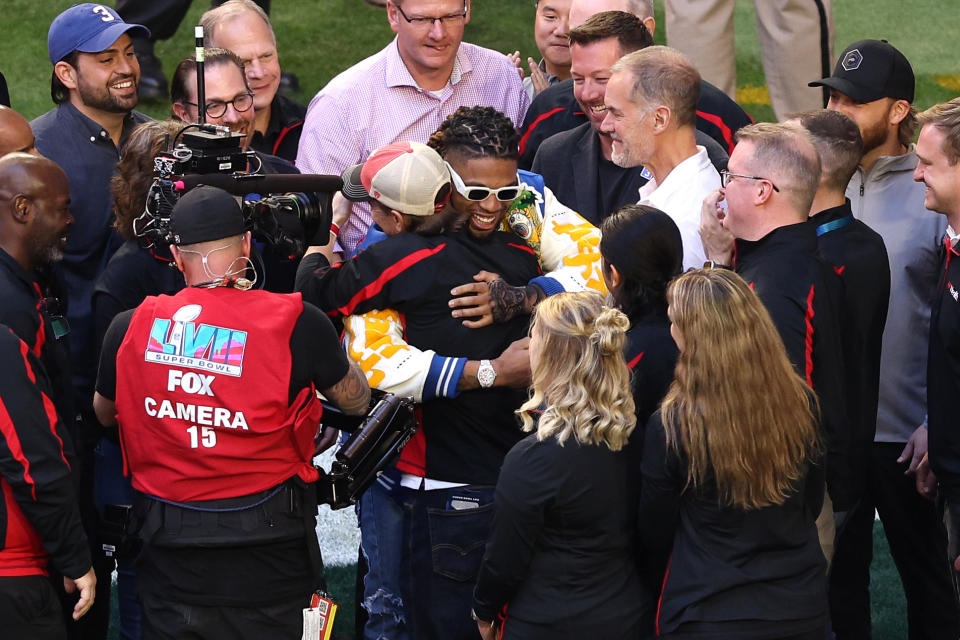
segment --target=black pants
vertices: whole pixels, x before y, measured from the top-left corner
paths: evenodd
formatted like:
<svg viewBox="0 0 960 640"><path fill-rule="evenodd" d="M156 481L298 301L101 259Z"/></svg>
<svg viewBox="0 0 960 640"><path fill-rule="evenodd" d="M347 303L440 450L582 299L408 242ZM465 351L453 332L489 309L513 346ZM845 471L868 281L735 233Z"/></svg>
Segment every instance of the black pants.
<svg viewBox="0 0 960 640"><path fill-rule="evenodd" d="M870 571L875 510L879 513L893 558L898 570L906 596L910 640L957 639L960 628L958 609L945 559L947 552L946 533L933 502L927 501L916 492L913 476L903 475L907 465L896 462L904 445L897 443L874 443L869 466L869 476L864 495L859 505L850 515L844 531L837 542L830 582L830 604L833 630L838 640L871 638Z"/></svg>
<svg viewBox="0 0 960 640"><path fill-rule="evenodd" d="M116 9L125 22L145 25L151 32L152 41L168 39L173 36L188 11L192 0L117 0ZM270 9L270 0L254 0L268 14ZM227 0L212 0L211 6L219 6Z"/></svg>
<svg viewBox="0 0 960 640"><path fill-rule="evenodd" d="M257 607L225 607L203 606L172 602L153 597L142 599L143 620L141 640L259 640L268 638L272 640L301 640L303 627L301 610L309 605L309 596L280 604Z"/></svg>
<svg viewBox="0 0 960 640"><path fill-rule="evenodd" d="M11 640L65 640L67 636L61 615L61 609L59 600L48 578L44 576L24 576L22 577L0 577L0 635Z"/></svg>

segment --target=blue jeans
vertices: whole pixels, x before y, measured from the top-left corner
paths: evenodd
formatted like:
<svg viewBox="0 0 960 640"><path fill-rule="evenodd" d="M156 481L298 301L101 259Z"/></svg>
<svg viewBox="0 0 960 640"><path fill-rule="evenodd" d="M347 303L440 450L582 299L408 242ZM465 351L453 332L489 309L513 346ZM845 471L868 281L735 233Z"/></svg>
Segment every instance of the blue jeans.
<svg viewBox="0 0 960 640"><path fill-rule="evenodd" d="M358 515L361 532L361 547L369 568L364 578L364 590L362 606L368 614L363 637L367 640L409 640L405 617L401 573L403 565L403 510L397 495L400 474L394 467L383 473L363 495L358 504Z"/></svg>
<svg viewBox="0 0 960 640"><path fill-rule="evenodd" d="M133 504L133 490L129 479L123 476L122 453L120 446L106 438L102 438L97 445L94 454L94 499L97 510L102 518L106 504ZM120 623L120 637L124 640L139 640L141 633L141 608L137 598L136 579L134 568L134 557L120 552L116 557L118 580L118 603Z"/></svg>
<svg viewBox="0 0 960 640"><path fill-rule="evenodd" d="M470 617L475 586L487 541L491 532L493 513L493 486L470 485L456 488L424 491L400 488L405 511L407 578L405 595L408 626L412 637L422 640L476 640L478 633L476 624Z"/></svg>

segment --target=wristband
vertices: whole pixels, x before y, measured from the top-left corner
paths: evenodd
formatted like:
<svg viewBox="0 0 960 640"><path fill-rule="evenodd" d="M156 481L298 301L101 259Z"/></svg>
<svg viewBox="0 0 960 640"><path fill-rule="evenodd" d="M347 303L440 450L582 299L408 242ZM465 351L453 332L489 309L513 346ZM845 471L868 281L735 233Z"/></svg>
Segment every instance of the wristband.
<svg viewBox="0 0 960 640"><path fill-rule="evenodd" d="M335 236L339 236L338 235L340 231L339 226L332 222L331 221L330 228L330 233Z"/></svg>

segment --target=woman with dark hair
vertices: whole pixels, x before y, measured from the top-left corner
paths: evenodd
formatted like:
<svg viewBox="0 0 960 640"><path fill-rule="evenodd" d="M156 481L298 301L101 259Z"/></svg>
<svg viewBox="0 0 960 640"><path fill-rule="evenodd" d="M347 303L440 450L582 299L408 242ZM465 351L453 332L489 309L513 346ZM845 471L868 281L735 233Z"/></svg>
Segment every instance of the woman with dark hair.
<svg viewBox="0 0 960 640"><path fill-rule="evenodd" d="M137 231L142 229L146 220L145 213L149 189L154 179L154 158L169 147L176 136L187 125L171 120L143 122L130 134L110 185L114 201L115 229L126 242L114 255L95 284L92 302L97 343L99 345L108 326L117 313L137 306L149 295L174 294L185 286L182 274L172 266L172 257L166 245L149 243L137 236Z"/></svg>
<svg viewBox="0 0 960 640"><path fill-rule="evenodd" d="M539 303L530 332L531 397L518 411L525 431L533 433L515 445L505 457L495 491L495 516L474 595L474 612L483 640L493 639L500 625L499 638L569 640L592 637L605 640L639 640L644 619L653 613L653 597L642 589L635 561L636 483L632 482L625 446L636 422L623 349L628 321L623 312L603 306L601 296L595 292L559 293Z"/></svg>
<svg viewBox="0 0 960 640"><path fill-rule="evenodd" d="M673 549L663 588L657 618L657 635L677 639L718 639L821 640L826 626L826 567L815 524L824 497L824 472L818 422L819 409L814 394L790 364L778 332L764 306L740 276L726 269L691 270L678 278L668 288L670 327L680 351L674 380L660 408L647 425L642 467L640 534L645 547L657 550Z"/></svg>
<svg viewBox="0 0 960 640"><path fill-rule="evenodd" d="M630 320L625 354L628 366L632 372L632 387L637 413L640 430L659 405L672 379L678 351L670 334L667 312L666 292L668 283L682 271L682 244L679 229L668 215L656 208L644 205L627 205L605 219L601 226L602 238L600 244L603 278L614 303Z"/></svg>
<svg viewBox="0 0 960 640"><path fill-rule="evenodd" d="M168 146L185 125L170 120L146 122L135 128L129 137L110 185L114 201L115 229L126 242L112 257L107 266L95 282L92 303L95 336L98 352L107 328L116 314L135 307L149 295L173 294L185 286L182 274L172 266L172 257L166 245L148 245L137 238L136 229L143 221L149 188L153 181L153 159ZM94 467L95 501L102 518L106 505L132 505L133 490L129 480L124 477L117 429L106 429L95 450ZM121 635L131 638L140 638L140 607L136 596L135 549L121 548L116 551L118 578L118 593Z"/></svg>

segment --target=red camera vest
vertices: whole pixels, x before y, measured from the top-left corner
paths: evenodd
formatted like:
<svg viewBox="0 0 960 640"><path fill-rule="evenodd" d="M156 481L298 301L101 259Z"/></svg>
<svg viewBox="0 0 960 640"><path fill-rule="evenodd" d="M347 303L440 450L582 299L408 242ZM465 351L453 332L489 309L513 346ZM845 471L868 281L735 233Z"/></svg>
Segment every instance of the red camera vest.
<svg viewBox="0 0 960 640"><path fill-rule="evenodd" d="M288 403L291 371L290 338L303 306L300 293L283 295L262 291L241 291L230 288L187 288L172 296L149 297L136 309L117 356L116 402L125 469L135 489L149 495L178 502L239 497L272 488L295 475L310 483L319 477L311 463L315 437L322 410L313 385L300 391L292 405Z"/></svg>

